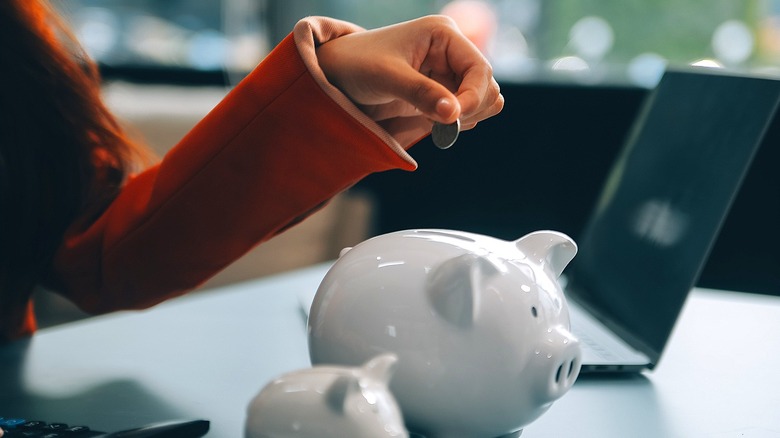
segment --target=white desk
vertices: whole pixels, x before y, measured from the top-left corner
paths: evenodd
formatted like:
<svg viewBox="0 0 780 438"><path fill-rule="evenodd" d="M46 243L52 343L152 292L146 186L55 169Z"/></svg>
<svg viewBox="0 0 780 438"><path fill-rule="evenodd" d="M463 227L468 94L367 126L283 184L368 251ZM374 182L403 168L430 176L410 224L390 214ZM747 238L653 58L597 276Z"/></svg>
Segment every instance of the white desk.
<svg viewBox="0 0 780 438"><path fill-rule="evenodd" d="M40 331L32 340L0 347L0 415L88 425L107 431L175 418L205 418L212 421L210 437L241 438L246 405L263 385L281 373L309 366L305 325L298 298L299 294L316 289L328 266L319 266L225 288L216 293L191 296L173 300L148 311L113 314ZM734 293L694 290L659 368L648 374L625 378L581 377L570 392L554 404L546 414L526 428L523 437L685 437L780 437L780 298Z"/></svg>

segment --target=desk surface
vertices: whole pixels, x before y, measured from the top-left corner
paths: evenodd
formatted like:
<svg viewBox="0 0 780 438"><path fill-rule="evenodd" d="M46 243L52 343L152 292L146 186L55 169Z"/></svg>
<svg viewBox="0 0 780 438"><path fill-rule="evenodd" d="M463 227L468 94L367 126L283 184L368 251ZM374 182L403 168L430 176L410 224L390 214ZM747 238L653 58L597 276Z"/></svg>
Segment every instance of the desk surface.
<svg viewBox="0 0 780 438"><path fill-rule="evenodd" d="M0 347L0 415L84 424L110 431L173 418L207 418L213 423L209 436L224 438L242 437L246 406L259 390L276 375L309 366L305 322L298 297L315 290L328 265L317 266L221 289L218 293L196 294L167 302L148 311L115 313L41 331L30 340ZM780 298L704 290L693 291L661 363L655 371L630 377L581 377L570 392L554 404L546 414L527 427L522 437L780 437Z"/></svg>

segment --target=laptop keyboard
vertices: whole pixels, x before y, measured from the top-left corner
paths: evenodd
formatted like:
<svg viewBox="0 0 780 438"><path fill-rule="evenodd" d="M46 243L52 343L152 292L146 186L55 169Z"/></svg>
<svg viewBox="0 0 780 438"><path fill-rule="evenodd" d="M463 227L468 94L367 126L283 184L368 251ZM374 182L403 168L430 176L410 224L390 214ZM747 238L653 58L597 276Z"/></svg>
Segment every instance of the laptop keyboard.
<svg viewBox="0 0 780 438"><path fill-rule="evenodd" d="M617 357L609 351L604 348L601 344L593 340L591 337L584 333L576 332L575 330L574 334L580 342L581 348L583 350L588 350L593 356L604 360L612 361L617 360Z"/></svg>

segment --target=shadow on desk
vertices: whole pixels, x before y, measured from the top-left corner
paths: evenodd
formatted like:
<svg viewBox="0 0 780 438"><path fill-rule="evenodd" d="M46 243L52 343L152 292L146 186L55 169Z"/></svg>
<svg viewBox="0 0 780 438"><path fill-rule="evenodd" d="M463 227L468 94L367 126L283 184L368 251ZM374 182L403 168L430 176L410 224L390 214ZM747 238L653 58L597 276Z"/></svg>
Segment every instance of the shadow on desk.
<svg viewBox="0 0 780 438"><path fill-rule="evenodd" d="M66 372L68 377L62 380L62 393L56 394L36 390L33 376L27 375L25 365L32 340L16 342L3 347L0 351L0 372L4 377L1 382L0 391L0 417L22 418L50 422L59 422L75 425L84 425L94 429L108 432L136 427L155 422L183 418L184 414L153 393L155 392L131 379L125 380L113 380L80 386L78 381L73 381L74 373L72 369ZM49 379L56 378L59 371L59 363L52 363L51 368L45 371ZM70 353L76 355L81 354L75 345Z"/></svg>

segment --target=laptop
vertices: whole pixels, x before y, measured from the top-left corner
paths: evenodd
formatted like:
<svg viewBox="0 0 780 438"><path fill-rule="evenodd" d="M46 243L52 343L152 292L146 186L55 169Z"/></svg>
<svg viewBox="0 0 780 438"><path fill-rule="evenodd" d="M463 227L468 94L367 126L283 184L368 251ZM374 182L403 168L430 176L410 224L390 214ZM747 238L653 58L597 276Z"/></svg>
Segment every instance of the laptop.
<svg viewBox="0 0 780 438"><path fill-rule="evenodd" d="M655 89L647 96L622 149L610 172L583 233L576 239L579 251L561 277L569 306L573 333L580 339L583 353L582 373L612 372L638 372L656 367L687 297L694 286L747 170L775 113L780 97L780 80L740 75L719 70L701 67L666 72ZM315 291L308 291L299 297L303 313L307 317Z"/></svg>
<svg viewBox="0 0 780 438"><path fill-rule="evenodd" d="M688 295L695 284L732 202L768 127L774 117L780 94L780 80L745 76L714 69L667 70L657 86L648 96L611 171L582 234L577 240L578 254L564 272L564 288L570 307L573 333L580 339L583 350L582 372L636 372L656 367Z"/></svg>

